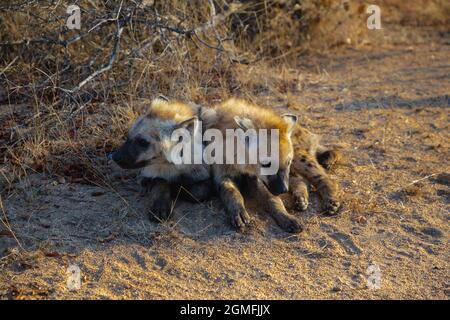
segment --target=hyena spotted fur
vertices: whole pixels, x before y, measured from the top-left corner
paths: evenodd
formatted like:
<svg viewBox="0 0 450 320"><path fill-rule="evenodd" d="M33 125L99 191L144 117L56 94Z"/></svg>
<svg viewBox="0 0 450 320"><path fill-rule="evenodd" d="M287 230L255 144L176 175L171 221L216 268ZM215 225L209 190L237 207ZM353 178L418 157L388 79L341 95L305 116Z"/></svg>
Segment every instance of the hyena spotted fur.
<svg viewBox="0 0 450 320"><path fill-rule="evenodd" d="M251 220L245 205L245 199L254 197L260 205L262 210L269 214L281 228L288 232L294 233L302 231L302 227L296 218L287 212L282 201L277 195L287 192L289 187L289 172L294 153L291 141L291 134L297 120L295 115L286 115L280 116L270 109L261 107L238 99L230 99L212 108L216 111L213 128L220 130L225 138L227 129L236 129L240 128L245 131L249 129L267 129L270 141L270 129L279 129L279 170L275 175L265 176L260 174L260 168L264 165L259 160L257 164L224 164L212 164L212 174L215 185L226 211L230 215L233 226L240 231L244 230Z"/></svg>
<svg viewBox="0 0 450 320"><path fill-rule="evenodd" d="M139 180L142 190L148 202L150 217L158 221L167 220L172 210L172 200L179 197L193 201L201 201L209 198L212 186L210 178L210 166L203 164L175 164L171 162L171 149L178 143L171 140L171 136L174 130L184 128L192 132L196 127L196 122L203 112L203 108L196 105L158 98L152 101L148 113L137 120L129 131L126 141L112 154L112 159L121 167L127 169L140 168Z"/></svg>
<svg viewBox="0 0 450 320"><path fill-rule="evenodd" d="M337 196L337 186L335 182L330 179L325 169L329 169L340 159L341 155L338 147L330 148L320 144L320 138L306 129L297 124L291 139L294 147L294 160L292 166L292 171L290 181L290 191L294 198L297 209L303 211L307 209L309 201L309 196L307 182L313 185L322 199L324 206L324 211L326 214L333 215L337 213L341 206Z"/></svg>

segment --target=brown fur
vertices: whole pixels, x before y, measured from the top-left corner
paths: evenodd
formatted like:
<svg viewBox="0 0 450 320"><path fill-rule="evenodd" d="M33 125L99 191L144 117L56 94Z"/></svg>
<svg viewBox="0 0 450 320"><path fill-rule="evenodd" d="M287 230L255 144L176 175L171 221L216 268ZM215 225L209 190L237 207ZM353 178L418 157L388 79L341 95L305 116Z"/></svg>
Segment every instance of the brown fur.
<svg viewBox="0 0 450 320"><path fill-rule="evenodd" d="M133 155L137 163L145 163L139 174L139 182L148 203L150 217L159 221L169 218L172 206L172 198L179 197L193 201L202 201L210 196L211 190L209 166L202 164L184 164L176 165L168 160L171 149L176 143L170 139L173 130L185 125L190 125L201 113L201 107L175 101L169 101L158 98L152 101L148 114L139 118L129 131L127 142L130 146L140 139L144 139L149 147L137 148ZM130 147L126 150L134 149Z"/></svg>
<svg viewBox="0 0 450 320"><path fill-rule="evenodd" d="M218 192L232 223L237 229L242 231L250 222L250 217L245 207L245 195L256 198L266 212L271 215L280 227L289 232L298 232L303 229L296 218L288 214L280 198L270 193L262 181L266 178L259 175L259 164L255 165L247 164L240 165L222 164L212 164L212 173ZM280 138L280 169L289 169L293 154L292 145L290 139L290 129L292 125L270 109L263 108L238 99L230 99L214 107L216 114L215 122L213 127L220 130L225 137L226 129L236 129L240 127L235 120L235 116L250 119L255 129L278 129Z"/></svg>
<svg viewBox="0 0 450 320"><path fill-rule="evenodd" d="M332 215L337 213L341 205L337 197L337 185L330 178L325 170L330 168L340 159L340 154L337 149L331 149L319 144L319 137L315 135L299 125L297 125L292 138L295 156L292 167L291 186L291 193L294 197L297 208L303 211L307 209L309 197L307 182L311 183L317 190L324 203L324 209L325 213Z"/></svg>

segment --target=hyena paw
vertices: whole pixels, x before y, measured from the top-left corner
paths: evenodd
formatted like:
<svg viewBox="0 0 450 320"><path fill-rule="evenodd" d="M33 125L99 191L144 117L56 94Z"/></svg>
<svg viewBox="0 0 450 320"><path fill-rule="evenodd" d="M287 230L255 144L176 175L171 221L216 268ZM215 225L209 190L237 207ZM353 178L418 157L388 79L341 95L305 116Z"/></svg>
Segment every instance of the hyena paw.
<svg viewBox="0 0 450 320"><path fill-rule="evenodd" d="M150 218L150 219L155 221L160 222L167 220L169 218L171 211L171 203L170 199L157 199L151 206L149 214Z"/></svg>
<svg viewBox="0 0 450 320"><path fill-rule="evenodd" d="M242 211L234 213L231 220L233 227L237 229L239 231L243 231L248 224L250 224L251 220L250 216L249 215L246 210L242 210Z"/></svg>
<svg viewBox="0 0 450 320"><path fill-rule="evenodd" d="M339 211L341 208L341 203L338 201L334 199L328 199L325 204L325 214L330 215L336 215Z"/></svg>
<svg viewBox="0 0 450 320"><path fill-rule="evenodd" d="M308 199L303 196L296 196L295 199L295 208L300 211L306 211L308 207L309 204Z"/></svg>
<svg viewBox="0 0 450 320"><path fill-rule="evenodd" d="M299 233L303 231L303 227L297 219L293 217L287 216L283 218L278 220L277 222L280 227L285 231L289 233Z"/></svg>

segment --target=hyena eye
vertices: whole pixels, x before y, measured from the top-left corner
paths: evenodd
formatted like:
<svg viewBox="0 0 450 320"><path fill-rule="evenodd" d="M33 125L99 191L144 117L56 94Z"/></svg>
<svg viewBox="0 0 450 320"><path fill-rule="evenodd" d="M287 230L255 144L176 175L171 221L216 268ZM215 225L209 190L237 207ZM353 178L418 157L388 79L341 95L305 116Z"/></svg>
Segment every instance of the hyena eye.
<svg viewBox="0 0 450 320"><path fill-rule="evenodd" d="M148 147L149 143L149 142L142 138L137 138L135 141L138 146L139 144L139 146L144 148Z"/></svg>

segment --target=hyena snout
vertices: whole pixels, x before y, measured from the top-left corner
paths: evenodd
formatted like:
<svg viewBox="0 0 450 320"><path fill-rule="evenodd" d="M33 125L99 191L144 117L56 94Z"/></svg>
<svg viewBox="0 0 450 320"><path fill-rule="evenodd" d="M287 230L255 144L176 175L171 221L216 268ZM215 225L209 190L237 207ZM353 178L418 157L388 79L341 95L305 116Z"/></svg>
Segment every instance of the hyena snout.
<svg viewBox="0 0 450 320"><path fill-rule="evenodd" d="M288 172L284 170L279 170L279 171L276 175L270 176L268 178L268 184L267 186L270 192L275 195L278 195L289 192L289 172Z"/></svg>
<svg viewBox="0 0 450 320"><path fill-rule="evenodd" d="M144 167L147 163L144 161L138 161L140 153L133 145L130 141L126 141L123 145L113 152L111 155L112 160L118 164L118 165L124 169L134 169Z"/></svg>

